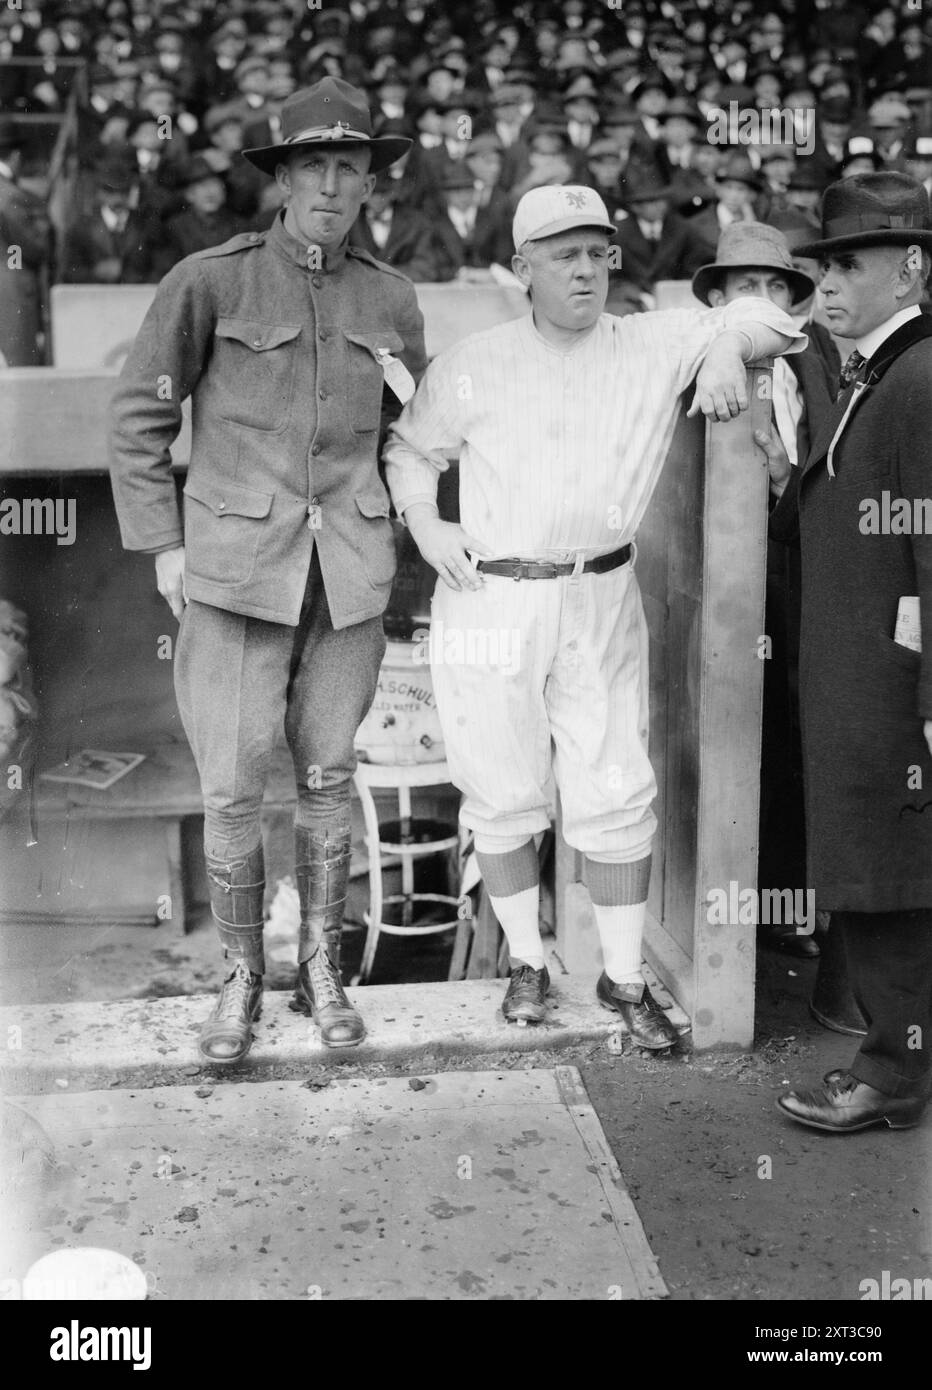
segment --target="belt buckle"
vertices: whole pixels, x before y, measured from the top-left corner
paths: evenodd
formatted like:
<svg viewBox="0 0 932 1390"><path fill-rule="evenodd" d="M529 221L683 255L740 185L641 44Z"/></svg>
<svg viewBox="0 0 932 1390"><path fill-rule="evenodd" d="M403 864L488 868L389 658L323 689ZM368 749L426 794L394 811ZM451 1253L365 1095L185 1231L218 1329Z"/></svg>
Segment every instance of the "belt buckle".
<svg viewBox="0 0 932 1390"><path fill-rule="evenodd" d="M526 577L524 572L526 569L526 562L519 562L514 565L511 578L516 582L517 582Z"/></svg>

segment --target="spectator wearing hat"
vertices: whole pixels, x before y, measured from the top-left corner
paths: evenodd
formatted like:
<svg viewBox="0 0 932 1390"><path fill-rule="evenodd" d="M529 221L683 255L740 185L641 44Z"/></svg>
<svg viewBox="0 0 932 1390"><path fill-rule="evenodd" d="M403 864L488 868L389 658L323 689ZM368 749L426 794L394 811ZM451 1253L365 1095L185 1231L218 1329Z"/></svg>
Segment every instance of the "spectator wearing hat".
<svg viewBox="0 0 932 1390"><path fill-rule="evenodd" d="M932 201L932 134L914 134L906 136L901 156L905 171L924 187Z"/></svg>
<svg viewBox="0 0 932 1390"><path fill-rule="evenodd" d="M644 161L654 162L657 148L662 136L661 119L674 92L664 77L655 71L650 71L643 76L631 92L631 99L638 116L638 123L634 128L633 147Z"/></svg>
<svg viewBox="0 0 932 1390"><path fill-rule="evenodd" d="M225 180L202 155L195 155L186 162L180 172L179 181L185 208L168 220L160 256L162 274L184 258L227 241L245 229L244 220L229 208Z"/></svg>
<svg viewBox="0 0 932 1390"><path fill-rule="evenodd" d="M585 183L597 192L613 215L621 200L623 159L616 143L610 136L598 135L591 143L586 152Z"/></svg>
<svg viewBox="0 0 932 1390"><path fill-rule="evenodd" d="M40 365L42 361L39 343L42 321L43 280L47 276L52 246L50 224L45 204L19 182L23 153L23 139L15 120L0 116L0 361L11 367Z"/></svg>
<svg viewBox="0 0 932 1390"><path fill-rule="evenodd" d="M513 207L530 188L564 184L571 177L575 161L567 134L561 125L542 120L529 132L527 142L527 157L524 173L511 186L510 191ZM543 106L538 114L541 119L545 114ZM506 170L508 152L506 152Z"/></svg>
<svg viewBox="0 0 932 1390"><path fill-rule="evenodd" d="M491 132L479 132L469 143L464 162L475 182L477 200L477 239L481 244L489 246L490 261L508 265L511 249L510 231L513 204L508 192L501 183L504 160L503 152L496 136Z"/></svg>
<svg viewBox="0 0 932 1390"><path fill-rule="evenodd" d="M784 196L785 208L798 212L807 217L814 229L818 228L822 194L826 185L825 177L819 167L810 159L798 160L787 186Z"/></svg>
<svg viewBox="0 0 932 1390"><path fill-rule="evenodd" d="M706 131L706 122L694 101L687 97L674 97L668 104L660 119L660 133L655 152L656 162L662 176L669 181L681 173L686 177L691 168L693 148L699 134Z"/></svg>
<svg viewBox="0 0 932 1390"><path fill-rule="evenodd" d="M710 252L714 249L723 230L735 222L753 222L759 220L759 200L762 191L763 181L760 175L752 166L746 153L741 150L730 150L722 159L715 177L715 200L694 214L689 220L695 234L703 240Z"/></svg>
<svg viewBox="0 0 932 1390"><path fill-rule="evenodd" d="M64 232L59 259L59 279L66 283L112 284L157 282L163 271L162 250L163 234L161 222L141 215L139 211L139 171L130 153L113 151L106 155L92 173L93 207L75 218Z"/></svg>
<svg viewBox="0 0 932 1390"><path fill-rule="evenodd" d="M377 470L380 429L425 367L422 320L411 281L348 243L348 233L381 170L409 146L403 137L374 136L364 94L342 80L327 78L284 103L281 142L244 153L282 187L288 205L266 233L249 232L181 261L164 277L123 369L113 402L111 476L124 545L156 556L157 584L182 626L173 666L182 719L192 745L205 801L205 853L212 906L226 963L220 998L200 1033L201 1054L213 1063L234 1064L247 1055L262 996L264 862L259 815L272 752L283 725L296 775L295 865L301 916L298 941L298 1003L311 1012L326 1047L355 1045L365 1036L362 1020L345 995L339 969L339 946L351 855L350 794L356 732L372 701L385 646L381 615L388 601L396 564L388 497ZM183 518L179 513L170 455L190 395L193 429ZM172 382L170 394L157 390L156 373Z"/></svg>
<svg viewBox="0 0 932 1390"><path fill-rule="evenodd" d="M513 188L517 180L527 172L529 148L526 122L521 110L519 90L509 84L504 84L493 91L490 98L490 120L491 128L501 144L503 153L502 186L508 189Z"/></svg>
<svg viewBox="0 0 932 1390"><path fill-rule="evenodd" d="M798 700L798 663L800 583L798 547L774 540L768 546L765 630L773 645L765 667L758 880L760 888L793 889L794 893L806 886L805 824ZM779 229L759 223L735 222L721 233L713 262L702 266L692 278L693 293L703 304L716 307L750 295L769 300L794 317L802 305L811 303L816 283L794 267L787 239ZM834 384L823 357L809 345L802 353L774 359L771 429L777 433L794 468L806 459L811 439L823 426L834 400ZM762 940L768 945L805 958L819 955L813 936L797 933L797 923L785 922L762 931ZM808 327L796 319L796 327Z"/></svg>
<svg viewBox="0 0 932 1390"><path fill-rule="evenodd" d="M779 499L771 514L771 534L779 539L799 537L802 562L800 682L807 817L808 883L844 943L849 983L868 1030L850 1064L827 1073L821 1085L785 1093L777 1104L793 1120L822 1132L849 1134L877 1124L899 1130L919 1123L932 1078L932 819L923 812L932 782L932 536L913 500L932 497L932 391L932 320L919 309L932 261L932 216L926 191L899 171L882 171L834 183L824 194L821 235L798 250L819 260L821 291L832 331L856 345L842 372L840 396L802 467L793 470L777 448L768 448L772 489ZM916 608L917 639L904 630L907 605ZM891 522L890 510L903 499L909 518Z"/></svg>
<svg viewBox="0 0 932 1390"><path fill-rule="evenodd" d="M403 120L406 114L409 85L408 79L397 64L386 68L374 86L376 102L373 108L373 117L375 128L380 129L383 122L390 120Z"/></svg>
<svg viewBox="0 0 932 1390"><path fill-rule="evenodd" d="M846 142L844 152L837 170L837 177L843 179L866 173L877 172L885 168L885 160L879 147L872 135L864 134L851 135Z"/></svg>
<svg viewBox="0 0 932 1390"><path fill-rule="evenodd" d="M657 172L636 180L628 179L624 191L624 209L617 214L618 226L615 242L620 248L620 269L612 273L608 312L634 312L653 307L653 291L657 280L688 279L709 255L710 249L695 232L692 221L687 221L671 210L671 190Z"/></svg>
<svg viewBox="0 0 932 1390"><path fill-rule="evenodd" d="M783 199L796 166L796 154L794 145L774 144L759 146L760 172L763 182L761 205L762 214L776 205L782 205Z"/></svg>
<svg viewBox="0 0 932 1390"><path fill-rule="evenodd" d="M700 136L691 146L689 154L689 166L676 171L670 180L673 206L682 216L690 218L717 201L716 177L725 157L722 147L711 143Z"/></svg>
<svg viewBox="0 0 932 1390"><path fill-rule="evenodd" d="M466 83L470 88L488 95L505 83L505 73L510 64L511 50L499 33L493 31L485 40L481 48L479 61L469 68L466 78Z"/></svg>
<svg viewBox="0 0 932 1390"><path fill-rule="evenodd" d="M399 181L390 178L385 170L378 175L371 194L362 208L350 232L350 242L370 254L377 260L396 269L416 283L430 282L437 279L432 243L432 220L423 210L406 204L399 197Z"/></svg>
<svg viewBox="0 0 932 1390"><path fill-rule="evenodd" d="M820 100L816 110L815 142L812 154L808 158L816 163L822 171L825 183L835 178L846 151L846 146L852 131L853 109L850 100L834 97Z"/></svg>
<svg viewBox="0 0 932 1390"><path fill-rule="evenodd" d="M487 269L493 261L508 262L507 248L503 249L503 219L480 207L476 181L468 166L462 164L449 167L445 174L441 186L441 209L439 214L431 219L431 246L433 273L429 278L438 281L471 278L471 272Z"/></svg>
<svg viewBox="0 0 932 1390"><path fill-rule="evenodd" d="M232 99L241 109L245 126L265 115L269 99L269 60L264 54L250 53L243 57L236 66L234 72L235 93Z"/></svg>
<svg viewBox="0 0 932 1390"><path fill-rule="evenodd" d="M589 75L581 75L571 82L563 93L563 107L568 136L575 150L585 153L595 135L599 125L598 90Z"/></svg>
<svg viewBox="0 0 932 1390"><path fill-rule="evenodd" d="M227 103L240 95L236 79L237 67L245 52L248 39L248 31L245 22L238 18L231 18L219 26L208 41L209 56L204 66L200 90L200 105L205 105L209 102Z"/></svg>
<svg viewBox="0 0 932 1390"><path fill-rule="evenodd" d="M869 109L867 115L867 122L877 150L886 165L892 164L901 154L912 113L906 102L896 95L885 95L874 102Z"/></svg>

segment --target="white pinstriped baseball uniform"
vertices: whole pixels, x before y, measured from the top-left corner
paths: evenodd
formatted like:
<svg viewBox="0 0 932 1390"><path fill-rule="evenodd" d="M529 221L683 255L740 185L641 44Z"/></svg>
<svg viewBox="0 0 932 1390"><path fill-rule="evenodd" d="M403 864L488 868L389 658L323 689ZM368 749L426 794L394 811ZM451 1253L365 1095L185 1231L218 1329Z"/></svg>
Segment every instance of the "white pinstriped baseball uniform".
<svg viewBox="0 0 932 1390"><path fill-rule="evenodd" d="M437 475L460 453L460 519L467 533L485 544L493 556L578 562L615 550L634 539L669 449L680 400L714 337L727 328L741 328L761 355L754 327L763 324L793 340L788 351L801 351L808 341L783 311L764 299L744 297L717 309L668 311L620 317L605 314L566 351L540 336L530 315L468 337L434 359L391 433L385 452L388 484L398 513L416 501L436 501ZM476 831L506 837L534 833L549 826L553 775L560 790L565 838L583 852L634 860L648 853L656 822L650 806L657 790L647 754L647 632L633 562L607 573L522 581L488 575L481 590L457 592L438 582L432 603L431 672L453 780L464 795L460 819ZM480 634L518 634L519 661L483 649Z"/></svg>

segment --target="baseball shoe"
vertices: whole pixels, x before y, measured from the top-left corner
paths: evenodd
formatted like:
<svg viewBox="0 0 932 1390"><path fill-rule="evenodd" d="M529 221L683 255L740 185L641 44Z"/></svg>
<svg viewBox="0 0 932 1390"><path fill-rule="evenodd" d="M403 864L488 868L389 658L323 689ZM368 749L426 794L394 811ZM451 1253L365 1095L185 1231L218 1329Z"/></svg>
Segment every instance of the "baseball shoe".
<svg viewBox="0 0 932 1390"><path fill-rule="evenodd" d="M506 1021L516 1023L520 1026L543 1021L546 1013L546 996L550 987L550 978L547 968L535 969L524 962L513 968L502 1006L502 1011Z"/></svg>
<svg viewBox="0 0 932 1390"><path fill-rule="evenodd" d="M613 983L604 971L597 982L596 994L602 1007L617 1012L621 1017L634 1043L639 1047L651 1050L660 1050L672 1047L678 1043L679 1035L670 1020L653 998L645 983Z"/></svg>

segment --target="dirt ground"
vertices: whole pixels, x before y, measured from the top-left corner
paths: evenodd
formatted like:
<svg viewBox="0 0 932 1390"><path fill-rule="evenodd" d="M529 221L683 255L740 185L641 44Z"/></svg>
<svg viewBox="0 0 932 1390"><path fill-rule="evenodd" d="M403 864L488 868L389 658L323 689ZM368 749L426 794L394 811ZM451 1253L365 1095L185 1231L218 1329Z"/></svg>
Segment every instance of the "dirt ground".
<svg viewBox="0 0 932 1390"><path fill-rule="evenodd" d="M579 1067L636 1205L673 1300L858 1300L864 1279L928 1277L932 1271L932 1173L929 1119L917 1130L895 1133L883 1128L844 1138L803 1130L774 1110L775 1099L787 1083L805 1085L851 1057L855 1041L823 1030L810 1018L806 1006L815 972L813 964L762 951L759 955L756 1048L752 1054L655 1060L630 1053L611 1057L602 1045L569 1053L506 1054L459 1059L451 1065L464 1069L541 1066L574 1061ZM213 932L206 916L196 930L183 939L141 929L36 933L5 932L2 1002L123 998L213 990L220 975ZM417 943L384 937L372 983L401 979L444 980L452 939L438 936ZM271 988L290 988L294 976L288 946L270 940ZM346 932L347 975L351 974L363 946L361 929ZM422 1058L410 1071L441 1070L450 1062ZM350 917L364 887L355 885ZM344 1062L340 1076L354 1073Z"/></svg>

